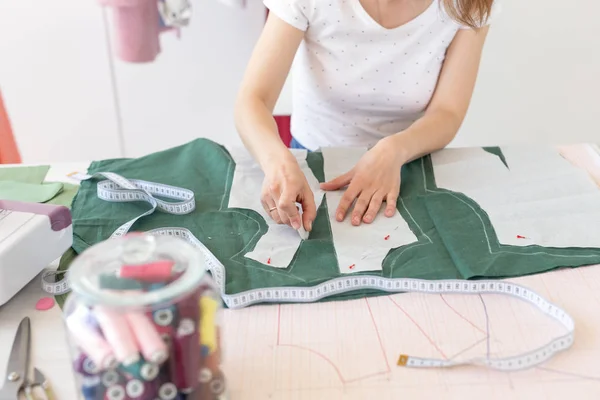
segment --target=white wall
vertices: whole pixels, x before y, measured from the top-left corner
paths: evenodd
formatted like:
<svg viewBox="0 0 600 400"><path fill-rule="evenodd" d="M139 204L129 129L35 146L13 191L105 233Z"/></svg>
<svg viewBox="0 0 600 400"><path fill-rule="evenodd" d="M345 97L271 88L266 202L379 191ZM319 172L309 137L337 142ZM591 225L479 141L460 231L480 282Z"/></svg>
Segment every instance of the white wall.
<svg viewBox="0 0 600 400"><path fill-rule="evenodd" d="M126 155L133 157L181 144L197 137L206 137L223 144L238 143L239 138L235 130L233 119L233 107L238 87L255 42L258 38L265 21L265 9L260 0L248 0L246 9L226 7L217 0L194 1L194 14L190 25L182 30L180 40L172 33L161 34L162 53L155 62L148 64L133 64L116 61L116 84L120 106Z"/></svg>
<svg viewBox="0 0 600 400"><path fill-rule="evenodd" d="M155 62L147 65L127 64L115 59L109 48L102 11L93 0L1 0L0 5L0 86L25 162L73 161L124 156L133 157L179 144L203 135L227 145L238 140L232 120L234 97L247 61L264 22L264 8L260 0L247 0L247 9L228 8L217 0L193 0L194 12L191 26L183 30L181 40L168 33L161 36L163 52ZM502 144L521 142L557 142L600 141L600 123L596 113L600 102L600 27L595 20L600 11L600 3L592 0L503 0L503 12L490 32L471 109L453 146ZM291 106L289 82L275 111L279 114L289 113Z"/></svg>
<svg viewBox="0 0 600 400"><path fill-rule="evenodd" d="M597 114L600 107L600 26L597 22L597 17L600 12L600 2L592 0L502 0L504 5L502 14L490 31L473 100L467 117L458 136L452 146L501 144L531 142L544 143L569 143L586 141L600 143L600 119Z"/></svg>
<svg viewBox="0 0 600 400"><path fill-rule="evenodd" d="M92 0L0 0L0 87L22 157L26 162L77 161L91 158L110 157L119 154L118 130L109 71L109 61L102 13Z"/></svg>

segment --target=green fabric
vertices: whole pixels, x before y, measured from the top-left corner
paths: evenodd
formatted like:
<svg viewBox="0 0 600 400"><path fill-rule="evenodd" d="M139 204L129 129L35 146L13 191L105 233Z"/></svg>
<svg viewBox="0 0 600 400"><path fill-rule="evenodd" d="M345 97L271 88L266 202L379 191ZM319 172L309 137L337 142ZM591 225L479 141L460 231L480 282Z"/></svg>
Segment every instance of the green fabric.
<svg viewBox="0 0 600 400"><path fill-rule="evenodd" d="M62 183L40 183L36 184L5 180L6 181L0 181L0 199L18 201L38 203L44 203L54 198L58 193L62 191L63 187Z"/></svg>
<svg viewBox="0 0 600 400"><path fill-rule="evenodd" d="M79 186L74 184L59 182L43 182L50 168L49 166L23 166L21 167L0 168L0 199L28 202L42 203L58 205L69 207L78 190Z"/></svg>
<svg viewBox="0 0 600 400"><path fill-rule="evenodd" d="M111 171L131 179L141 179L192 189L196 196L196 210L189 215L177 216L156 212L133 225L132 230L143 231L163 227L185 227L195 234L226 267L226 294L232 294L258 287L309 286L340 276L334 250L325 201L321 204L309 240L302 242L296 254L293 269L275 269L244 257L245 253L251 251L268 226L255 211L238 209L233 212L227 208L229 191L235 167L226 150L211 141L199 139L184 145L136 159L116 159L93 162L88 173ZM523 247L500 245L485 212L466 195L436 188L430 157L425 157L403 167L401 194L398 209L418 239L418 243L413 243L390 251L383 264L382 277L435 279L454 278L470 279L515 277L546 271L561 267L572 267L600 263L600 249L554 249L535 246ZM83 181L73 202L74 234L74 249L78 254L92 245L108 238L119 226L147 209L147 203L110 203L96 197L96 180ZM309 153L307 161L319 181L324 181L322 153ZM367 290L336 296L335 298L353 298L377 293ZM252 218L262 221L258 227Z"/></svg>
<svg viewBox="0 0 600 400"><path fill-rule="evenodd" d="M28 166L10 167L0 168L0 181L16 181L25 183L29 183L38 184L43 182L50 168L47 164L43 166Z"/></svg>
<svg viewBox="0 0 600 400"><path fill-rule="evenodd" d="M51 204L64 206L70 208L72 201L76 194L79 188L79 185L61 182L62 186L62 190L54 197L50 200L45 203L47 204Z"/></svg>

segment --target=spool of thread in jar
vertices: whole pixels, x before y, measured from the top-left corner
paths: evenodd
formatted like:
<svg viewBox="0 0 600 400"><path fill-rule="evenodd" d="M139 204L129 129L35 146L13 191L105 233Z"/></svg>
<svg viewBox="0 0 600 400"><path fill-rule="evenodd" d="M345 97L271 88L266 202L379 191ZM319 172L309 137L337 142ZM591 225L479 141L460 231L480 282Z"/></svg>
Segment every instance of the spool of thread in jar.
<svg viewBox="0 0 600 400"><path fill-rule="evenodd" d="M170 363L171 369L171 378L179 390L184 393L190 393L198 384L198 375L200 364L199 347L199 335L196 324L192 319L182 319L178 327L173 342L173 347L174 353L171 357L173 361Z"/></svg>
<svg viewBox="0 0 600 400"><path fill-rule="evenodd" d="M155 326L149 318L143 312L130 312L125 314L130 329L135 336L138 346L140 349L145 360L155 364L162 364L168 357L168 350Z"/></svg>
<svg viewBox="0 0 600 400"><path fill-rule="evenodd" d="M139 265L123 265L118 272L118 276L122 278L132 279L147 283L158 283L168 281L172 274L173 273L174 261L166 260L163 260Z"/></svg>
<svg viewBox="0 0 600 400"><path fill-rule="evenodd" d="M85 306L78 306L76 310L66 318L66 325L74 339L84 354L89 356L94 363L102 369L114 368L116 364L116 359L112 348L108 342L102 335L90 322L91 317L90 312Z"/></svg>
<svg viewBox="0 0 600 400"><path fill-rule="evenodd" d="M104 306L95 306L94 313L97 319L107 341L111 346L118 361L126 365L133 364L139 360L139 351L136 340L130 328L125 315Z"/></svg>

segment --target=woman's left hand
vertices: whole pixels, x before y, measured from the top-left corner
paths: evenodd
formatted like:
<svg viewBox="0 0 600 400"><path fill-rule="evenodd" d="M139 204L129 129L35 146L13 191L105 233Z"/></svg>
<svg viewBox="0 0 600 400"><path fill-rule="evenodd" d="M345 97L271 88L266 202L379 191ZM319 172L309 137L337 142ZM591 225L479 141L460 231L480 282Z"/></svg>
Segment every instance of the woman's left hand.
<svg viewBox="0 0 600 400"><path fill-rule="evenodd" d="M352 225L359 226L361 222L369 223L373 222L384 201L386 202L385 216L392 217L395 213L400 187L401 169L403 161L397 148L394 144L388 142L389 137L381 140L362 157L352 170L330 181L321 184L322 189L328 191L337 190L349 185L336 210L336 218L339 222L343 221L352 205L356 199L352 215Z"/></svg>

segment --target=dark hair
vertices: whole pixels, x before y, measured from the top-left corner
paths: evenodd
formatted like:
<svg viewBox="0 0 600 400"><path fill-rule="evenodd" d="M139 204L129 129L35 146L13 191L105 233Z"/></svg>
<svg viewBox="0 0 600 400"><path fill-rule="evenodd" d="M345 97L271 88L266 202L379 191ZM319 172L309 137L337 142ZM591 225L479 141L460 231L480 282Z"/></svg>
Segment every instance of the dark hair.
<svg viewBox="0 0 600 400"><path fill-rule="evenodd" d="M458 22L475 29L484 25L490 15L494 0L443 0L444 5L448 14Z"/></svg>

